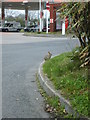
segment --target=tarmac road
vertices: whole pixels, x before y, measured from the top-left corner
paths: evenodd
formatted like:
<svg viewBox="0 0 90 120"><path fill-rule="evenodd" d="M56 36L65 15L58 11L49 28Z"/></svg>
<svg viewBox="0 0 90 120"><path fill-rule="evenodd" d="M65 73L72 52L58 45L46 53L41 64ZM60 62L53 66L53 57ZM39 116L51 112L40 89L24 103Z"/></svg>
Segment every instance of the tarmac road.
<svg viewBox="0 0 90 120"><path fill-rule="evenodd" d="M2 114L3 118L49 118L50 116L49 114L44 111L44 104L43 99L38 90L37 84L36 83L36 79L35 75L41 62L42 62L44 57L47 53L49 51L54 55L59 54L63 52L70 51L77 45L78 45L78 41L77 39L73 39L73 40L65 38L61 38L33 37L23 36L22 33L2 33L2 43L0 41L0 46L2 45Z"/></svg>

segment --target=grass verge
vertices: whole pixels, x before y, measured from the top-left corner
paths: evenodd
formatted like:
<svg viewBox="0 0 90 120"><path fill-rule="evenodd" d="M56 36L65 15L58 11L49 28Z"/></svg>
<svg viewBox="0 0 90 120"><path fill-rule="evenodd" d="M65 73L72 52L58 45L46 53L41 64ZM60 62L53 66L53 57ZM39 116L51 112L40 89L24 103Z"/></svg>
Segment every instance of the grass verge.
<svg viewBox="0 0 90 120"><path fill-rule="evenodd" d="M61 104L58 97L54 97L48 96L44 90L41 86L38 78L38 76L36 73L36 79L40 94L43 96L45 104L45 111L49 112L51 115L51 119L52 117L55 118L76 118L72 115L67 113L64 106L61 106Z"/></svg>
<svg viewBox="0 0 90 120"><path fill-rule="evenodd" d="M87 70L88 72L87 68L82 68L78 67L80 66L80 61L77 54L74 58L74 61L73 59L72 61L70 56L73 56L73 54L75 51L72 52L64 53L49 60L45 62L45 64L43 66L43 70L44 72L50 80L51 80L54 85L56 89L60 90L62 94L65 98L69 100L74 109L78 111L80 115L88 116L88 85Z"/></svg>
<svg viewBox="0 0 90 120"><path fill-rule="evenodd" d="M43 35L47 35L47 33L45 32L24 32L24 34L28 36L33 35L39 35L39 34ZM48 35L55 35L61 37L59 36L63 36L62 35L61 31L57 31L59 32L49 32ZM75 35L70 33L66 32L65 36L68 37L68 36L71 37L75 37Z"/></svg>

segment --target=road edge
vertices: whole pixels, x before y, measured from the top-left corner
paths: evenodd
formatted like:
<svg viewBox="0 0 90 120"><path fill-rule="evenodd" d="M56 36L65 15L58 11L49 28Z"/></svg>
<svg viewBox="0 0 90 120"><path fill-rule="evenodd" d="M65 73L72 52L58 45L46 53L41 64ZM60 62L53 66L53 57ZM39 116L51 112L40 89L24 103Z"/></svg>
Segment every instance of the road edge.
<svg viewBox="0 0 90 120"><path fill-rule="evenodd" d="M48 79L46 75L45 76L43 72L43 68L44 60L40 65L38 71L38 77L41 85L45 91L49 96L55 96L59 97L60 103L65 106L65 110L69 113L77 117L81 116L79 114L79 113L74 110L73 109L69 101L64 98L57 89L56 91L53 85L49 79Z"/></svg>
<svg viewBox="0 0 90 120"><path fill-rule="evenodd" d="M63 35L51 34L31 34L23 33L23 37L24 36L37 37L42 37L55 38L66 38L77 39L77 37L75 35L74 37L70 35Z"/></svg>
<svg viewBox="0 0 90 120"><path fill-rule="evenodd" d="M60 93L60 91L58 92L59 91L55 89L54 86L47 76L43 73L43 65L45 62L44 60L40 65L38 69L38 79L40 83L40 84L45 91L48 95L53 97L54 96L60 97L59 98L61 105L64 105L66 111L74 116L78 118L78 117L83 118L87 120L90 120L90 118L80 115L76 110L74 110L69 101L64 98ZM58 55L53 56L52 58L56 56Z"/></svg>

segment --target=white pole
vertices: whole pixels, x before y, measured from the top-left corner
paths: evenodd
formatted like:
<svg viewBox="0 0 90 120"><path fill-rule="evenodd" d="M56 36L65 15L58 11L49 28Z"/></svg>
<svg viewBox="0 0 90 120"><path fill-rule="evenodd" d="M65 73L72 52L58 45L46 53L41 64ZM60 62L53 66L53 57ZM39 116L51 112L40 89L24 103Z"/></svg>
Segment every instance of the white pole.
<svg viewBox="0 0 90 120"><path fill-rule="evenodd" d="M47 12L47 26L46 29L47 27L46 33L48 33L48 9Z"/></svg>
<svg viewBox="0 0 90 120"><path fill-rule="evenodd" d="M65 35L65 20L64 18L62 25L62 35Z"/></svg>
<svg viewBox="0 0 90 120"><path fill-rule="evenodd" d="M47 13L46 24L46 33L48 33L48 7L47 9ZM47 0L47 4L48 2L48 0Z"/></svg>
<svg viewBox="0 0 90 120"><path fill-rule="evenodd" d="M40 32L42 32L42 23L41 12L41 0L39 0L39 4L40 14Z"/></svg>

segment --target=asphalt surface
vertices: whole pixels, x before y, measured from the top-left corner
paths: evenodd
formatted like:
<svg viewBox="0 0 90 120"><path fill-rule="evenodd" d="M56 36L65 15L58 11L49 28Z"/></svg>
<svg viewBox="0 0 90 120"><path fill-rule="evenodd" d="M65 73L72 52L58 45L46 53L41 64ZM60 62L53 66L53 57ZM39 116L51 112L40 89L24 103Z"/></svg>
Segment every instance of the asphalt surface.
<svg viewBox="0 0 90 120"><path fill-rule="evenodd" d="M2 45L2 114L3 118L49 118L50 116L49 114L44 111L44 102L42 97L39 92L36 82L36 78L35 74L36 74L40 64L43 60L44 57L47 53L49 51L54 55L62 53L67 51L71 51L74 47L78 45L78 40L76 39L70 40L72 39L63 38L59 38L35 37L23 36L23 34L21 33L3 33L2 36L2 43L0 41L0 46Z"/></svg>
<svg viewBox="0 0 90 120"><path fill-rule="evenodd" d="M2 45L0 45L0 120L1 120L2 116ZM2 40L2 36L0 34L0 42Z"/></svg>

